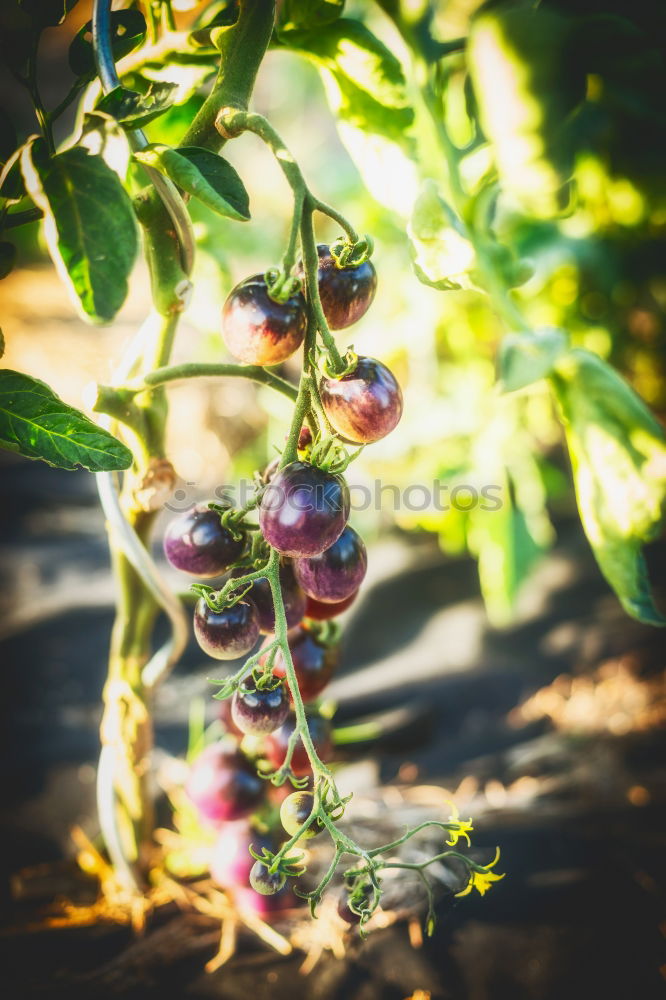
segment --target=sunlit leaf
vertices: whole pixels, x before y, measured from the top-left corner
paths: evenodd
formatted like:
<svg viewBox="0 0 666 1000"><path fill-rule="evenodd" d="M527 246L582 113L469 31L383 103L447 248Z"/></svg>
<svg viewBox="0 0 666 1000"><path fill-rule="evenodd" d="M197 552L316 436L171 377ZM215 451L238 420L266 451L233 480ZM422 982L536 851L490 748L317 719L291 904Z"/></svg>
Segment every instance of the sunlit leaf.
<svg viewBox="0 0 666 1000"><path fill-rule="evenodd" d="M475 261L474 249L468 239L460 232L459 223L451 209L440 196L434 182L428 181L423 185L415 204L408 231L416 276L424 283L443 290L465 288L470 288L473 284L470 273Z"/></svg>
<svg viewBox="0 0 666 1000"><path fill-rule="evenodd" d="M530 448L530 439L520 440L521 431L510 422L503 426L500 418L500 430L496 434L491 426L487 433L485 446L481 438L477 443L477 466L486 483L486 495L469 511L468 542L471 551L477 556L480 585L489 618L497 626L506 625L512 619L518 594L537 560L553 542L553 531L546 510L546 494L539 468ZM487 490L492 482L492 491Z"/></svg>
<svg viewBox="0 0 666 1000"><path fill-rule="evenodd" d="M218 214L244 222L250 218L248 195L240 177L228 161L206 149L195 147L181 147L177 151L161 144L152 144L134 155L138 161L154 168L167 175L181 188L201 201Z"/></svg>
<svg viewBox="0 0 666 1000"><path fill-rule="evenodd" d="M300 29L307 30L325 25L337 20L343 12L345 0L285 0L280 11L278 29Z"/></svg>
<svg viewBox="0 0 666 1000"><path fill-rule="evenodd" d="M132 461L132 455L128 448L109 433L95 424L82 413L63 402L44 382L21 373L9 370L0 370L0 446L31 459L40 459L55 467L71 470L81 467L93 472L127 469Z"/></svg>
<svg viewBox="0 0 666 1000"><path fill-rule="evenodd" d="M571 60L569 50L572 20L556 11L530 5L484 7L473 20L467 44L467 63L473 83L482 129L493 144L498 171L504 188L512 193L515 199L534 215L548 217L558 213L565 200L564 183L571 174L573 152L569 129L572 111L585 97L585 73Z"/></svg>
<svg viewBox="0 0 666 1000"><path fill-rule="evenodd" d="M110 321L124 302L128 289L128 279L138 248L136 225L131 202L117 176L99 155L91 155L85 148L72 148L55 156L49 156L44 140L37 138L24 148L21 158L21 169L28 192L37 206L44 212L46 237L51 255L60 273L85 316L95 322Z"/></svg>
<svg viewBox="0 0 666 1000"><path fill-rule="evenodd" d="M662 428L638 396L613 369L595 355L583 350L575 350L559 365L551 380L562 415L573 470L577 501L582 523L601 570L629 614L646 623L664 625L666 620L655 606L651 592L642 546L657 537L661 526L666 487L666 439Z"/></svg>
<svg viewBox="0 0 666 1000"><path fill-rule="evenodd" d="M506 335L501 342L499 353L499 375L503 390L509 392L523 388L547 376L552 370L554 365L568 348L568 337L564 331L554 328L545 328L531 333L511 333Z"/></svg>
<svg viewBox="0 0 666 1000"><path fill-rule="evenodd" d="M328 98L333 110L341 120L372 133L377 133L411 148L407 133L413 122L414 114L407 97L404 76L400 62L383 43L358 21L342 18L312 31L285 31L280 34L280 42L312 59L322 71Z"/></svg>
<svg viewBox="0 0 666 1000"><path fill-rule="evenodd" d="M194 23L192 31L189 36L189 40L192 45L199 48L214 47L211 35L216 28L226 28L236 23L239 9L238 0L218 0L214 3L206 7L203 12Z"/></svg>
<svg viewBox="0 0 666 1000"><path fill-rule="evenodd" d="M177 146L189 125L202 106L204 99L200 94L193 94L182 104L177 104L172 107L163 115L149 123L145 130L147 136L151 142L171 146Z"/></svg>

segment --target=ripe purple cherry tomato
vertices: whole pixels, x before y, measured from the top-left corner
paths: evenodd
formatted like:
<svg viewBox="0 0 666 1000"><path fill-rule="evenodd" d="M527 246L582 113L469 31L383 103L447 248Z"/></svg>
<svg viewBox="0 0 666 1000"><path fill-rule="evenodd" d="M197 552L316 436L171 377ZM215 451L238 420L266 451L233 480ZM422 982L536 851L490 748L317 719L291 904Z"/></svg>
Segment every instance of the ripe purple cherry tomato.
<svg viewBox="0 0 666 1000"><path fill-rule="evenodd" d="M245 545L245 539L235 540L230 531L221 524L220 513L210 509L204 504L200 504L173 519L167 527L164 538L164 551L169 562L178 569L201 579L209 579L220 575L241 556Z"/></svg>
<svg viewBox="0 0 666 1000"><path fill-rule="evenodd" d="M231 607L219 612L211 610L202 596L196 603L194 615L194 633L200 647L208 655L216 659L225 660L238 658L250 652L259 637L259 625L255 608L251 601L244 598Z"/></svg>
<svg viewBox="0 0 666 1000"><path fill-rule="evenodd" d="M303 700L309 702L316 698L327 685L339 662L339 646L328 646L318 642L314 634L300 625L289 633L288 640L300 693ZM282 652L278 648L273 663L273 672L277 677L284 678L286 674Z"/></svg>
<svg viewBox="0 0 666 1000"><path fill-rule="evenodd" d="M280 587L287 620L287 627L291 628L300 623L304 615L305 610L306 598L304 593L296 581L291 563L284 563L279 570ZM274 633L275 623L274 610L270 585L267 579L262 577L255 581L247 595L256 608L260 632L264 634ZM241 569L233 571L231 575L241 576L248 571Z"/></svg>
<svg viewBox="0 0 666 1000"><path fill-rule="evenodd" d="M341 268L334 259L327 245L317 246L319 258L318 279L319 292L323 310L330 328L336 330L346 328L358 321L366 312L374 299L377 283L377 275L373 264L369 260L359 265Z"/></svg>
<svg viewBox="0 0 666 1000"><path fill-rule="evenodd" d="M393 430L401 418L403 407L403 400L399 384L388 368L375 359L360 356L354 370L340 378L324 376L320 383L320 392L323 408L333 428L344 438L352 443L363 444L378 441Z"/></svg>
<svg viewBox="0 0 666 1000"><path fill-rule="evenodd" d="M238 820L252 813L262 800L266 785L257 774L253 766L236 747L233 741L223 740L206 748L193 762L186 784L186 792L203 818L213 823Z"/></svg>
<svg viewBox="0 0 666 1000"><path fill-rule="evenodd" d="M356 593L365 577L367 566L367 556L365 544L355 530L347 525L337 540L323 552L316 556L297 559L294 563L294 573L300 585L308 596L324 603L340 603Z"/></svg>
<svg viewBox="0 0 666 1000"><path fill-rule="evenodd" d="M317 621L323 621L332 619L343 612L354 603L358 592L355 592L345 600L338 603L326 603L317 601L310 597L307 597L305 617Z"/></svg>
<svg viewBox="0 0 666 1000"><path fill-rule="evenodd" d="M293 714L280 728L266 738L265 743L266 756L270 763L277 771L285 761L289 739L295 727L295 718ZM332 736L330 723L326 720L319 716L309 716L308 721L310 733L318 756L325 762L330 756L332 751ZM308 756L301 739L297 741L292 758L291 768L295 776L304 777L312 774Z"/></svg>
<svg viewBox="0 0 666 1000"><path fill-rule="evenodd" d="M235 725L245 734L265 735L274 731L284 723L289 713L289 698L286 685L282 683L273 688L256 688L252 679L246 679L233 695L231 713Z"/></svg>
<svg viewBox="0 0 666 1000"><path fill-rule="evenodd" d="M263 495L259 512L259 523L263 536L270 545L284 555L295 557L317 555L335 542L342 532L349 518L350 500L348 487L341 476L326 472L305 462L294 461L277 472Z"/></svg>
<svg viewBox="0 0 666 1000"><path fill-rule="evenodd" d="M245 363L265 366L278 364L292 355L303 343L307 322L307 309L305 299L299 291L282 304L270 298L264 275L259 274L245 279L232 290L223 307L222 318L222 332L227 347L234 356Z"/></svg>

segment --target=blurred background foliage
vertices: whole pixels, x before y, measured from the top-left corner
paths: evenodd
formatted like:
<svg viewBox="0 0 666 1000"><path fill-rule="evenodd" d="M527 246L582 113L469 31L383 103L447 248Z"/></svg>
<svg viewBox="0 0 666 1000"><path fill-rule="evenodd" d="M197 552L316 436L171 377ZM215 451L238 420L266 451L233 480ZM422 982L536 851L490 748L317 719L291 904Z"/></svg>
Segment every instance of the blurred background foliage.
<svg viewBox="0 0 666 1000"><path fill-rule="evenodd" d="M442 485L444 502L457 486L458 505L450 509L393 510L391 490L384 491L380 508L356 512L365 534L393 525L400 531L433 533L447 553L471 552L478 560L480 583L492 623L507 623L536 559L553 543L557 525L576 511L571 475L553 394L547 380L530 377L514 392L499 391L498 350L518 305L529 329L544 330L553 361L565 340L618 369L660 419L666 408L666 276L666 191L664 186L666 5L642 0L548 0L540 3L404 0L303 2L284 0L274 44L261 70L254 103L284 137L318 196L342 209L360 232L373 233L380 288L374 306L356 328L339 335L340 346L381 358L393 368L405 388L405 415L396 432L361 456L348 473L352 484ZM199 247L193 299L176 349L176 360L223 360L219 323L221 304L233 283L279 262L288 231L292 203L279 170L259 141L248 134L224 148L250 193L252 221L236 225L191 201ZM229 381L218 387L191 384L171 391L170 452L189 496L204 496L262 466L283 443L288 405L268 391ZM146 127L150 140L176 145L211 85L215 63L214 36L235 15L233 2L196 4L173 2L178 33L129 55L121 64L124 86L143 92L156 80L177 83L174 106ZM658 521L664 475L663 451L655 450L645 523L635 526L632 513L614 512L636 557ZM46 32L46 48L61 53L90 10L82 1L62 27ZM31 268L38 245L35 226L19 231L19 264ZM129 170L125 141L108 136L104 155L119 170ZM644 464L617 473L615 487L635 492ZM486 509L472 498L491 485L503 500L499 509ZM321 217L318 232L322 243L339 236L336 225ZM646 434L660 435L641 411L631 411ZM85 92L83 108L92 108L100 93L94 84ZM18 131L35 130L18 106ZM624 414L617 417L617 435L627 437ZM590 538L598 501L584 523ZM560 406L575 405L560 386ZM628 583L625 608L637 597ZM617 567L606 573L618 588ZM423 506L416 491L411 506Z"/></svg>

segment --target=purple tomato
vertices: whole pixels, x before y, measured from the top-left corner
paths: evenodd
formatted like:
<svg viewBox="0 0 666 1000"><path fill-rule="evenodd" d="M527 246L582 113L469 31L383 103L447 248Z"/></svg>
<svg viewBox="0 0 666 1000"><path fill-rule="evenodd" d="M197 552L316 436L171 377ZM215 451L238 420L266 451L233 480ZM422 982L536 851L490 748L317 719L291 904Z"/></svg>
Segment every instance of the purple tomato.
<svg viewBox="0 0 666 1000"><path fill-rule="evenodd" d="M339 378L324 376L320 383L320 396L326 416L337 433L346 440L358 444L364 444L378 441L393 430L401 418L403 407L403 400L399 384L389 369L373 358L359 357L357 365L353 371Z"/></svg>
<svg viewBox="0 0 666 1000"><path fill-rule="evenodd" d="M252 602L245 598L230 607L218 612L210 609L202 596L195 605L194 620L194 632L198 643L202 650L213 658L223 660L235 659L249 653L259 637L259 626L256 610Z"/></svg>
<svg viewBox="0 0 666 1000"><path fill-rule="evenodd" d="M300 693L303 700L309 702L316 698L327 685L339 662L339 645L327 645L318 641L314 633L300 625L288 634L288 641ZM282 651L278 648L273 661L273 672L277 677L284 678L286 673Z"/></svg>
<svg viewBox="0 0 666 1000"><path fill-rule="evenodd" d="M319 293L323 310L330 329L338 330L348 327L356 322L365 314L372 302L376 293L377 277L374 266L369 260L354 266L340 267L332 256L328 245L317 246L319 258L318 279Z"/></svg>
<svg viewBox="0 0 666 1000"><path fill-rule="evenodd" d="M178 569L201 579L208 579L221 575L240 557L245 546L245 539L235 539L227 528L223 527L219 512L209 509L205 504L200 504L173 519L167 527L164 538L164 551L169 562Z"/></svg>
<svg viewBox="0 0 666 1000"><path fill-rule="evenodd" d="M292 355L302 344L305 334L307 322L307 307L303 295L299 291L283 303L271 299L264 275L259 274L245 279L232 290L223 307L222 318L222 331L225 342L232 355L245 363L264 366L278 364Z"/></svg>
<svg viewBox="0 0 666 1000"><path fill-rule="evenodd" d="M265 735L274 731L284 723L289 713L289 697L286 685L282 682L271 688L257 688L251 678L247 678L235 692L232 699L231 714L235 724L244 734Z"/></svg>
<svg viewBox="0 0 666 1000"><path fill-rule="evenodd" d="M301 622L305 611L306 597L295 578L292 564L287 562L280 566L279 574L280 586L287 622L287 627L291 628ZM263 577L253 582L251 590L246 595L256 607L260 632L270 634L274 632L275 622L273 601L270 585L267 579ZM241 576L247 571L240 569L232 572L232 576Z"/></svg>
<svg viewBox="0 0 666 1000"><path fill-rule="evenodd" d="M348 525L336 541L322 553L311 557L296 559L294 563L294 574L299 584L308 596L320 602L337 604L352 596L359 588L365 576L367 568L367 556L365 544L355 530Z"/></svg>
<svg viewBox="0 0 666 1000"><path fill-rule="evenodd" d="M264 745L267 758L275 770L279 769L285 761L289 739L295 728L295 716L291 715L287 721L279 729L267 736ZM319 716L310 716L308 720L309 729L317 755L325 762L330 757L332 750L332 736L330 723L326 720ZM296 777L305 777L312 773L308 756L300 737L296 744L292 758L291 769Z"/></svg>
<svg viewBox="0 0 666 1000"><path fill-rule="evenodd" d="M319 469L306 462L295 461L278 471L263 494L259 512L259 521L262 534L268 543L284 555L295 557L317 555L335 542L342 532L348 520L350 507L349 489L342 477Z"/></svg>
<svg viewBox="0 0 666 1000"><path fill-rule="evenodd" d="M353 604L357 596L357 591L345 600L338 603L326 603L317 601L307 596L305 617L317 621L329 620L336 617Z"/></svg>
<svg viewBox="0 0 666 1000"><path fill-rule="evenodd" d="M223 740L206 748L193 762L186 784L186 792L203 818L213 823L237 820L247 816L255 810L263 798L265 785L253 766L238 749L232 741Z"/></svg>

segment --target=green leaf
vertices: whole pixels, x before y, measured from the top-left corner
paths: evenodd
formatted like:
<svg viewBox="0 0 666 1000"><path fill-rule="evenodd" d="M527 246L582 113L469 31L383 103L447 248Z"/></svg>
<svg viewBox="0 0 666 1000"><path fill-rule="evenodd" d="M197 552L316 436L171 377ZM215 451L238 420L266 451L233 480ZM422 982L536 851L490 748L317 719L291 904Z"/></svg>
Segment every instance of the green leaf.
<svg viewBox="0 0 666 1000"><path fill-rule="evenodd" d="M52 258L85 316L95 322L110 321L124 302L128 289L128 279L138 248L136 225L131 202L117 176L99 155L93 155L83 148L72 148L50 158L43 139L36 139L25 146L21 159L21 168L28 192L45 217L45 233Z"/></svg>
<svg viewBox="0 0 666 1000"><path fill-rule="evenodd" d="M446 290L474 287L469 273L475 264L475 254L472 245L460 231L460 225L453 211L440 196L436 184L431 180L424 182L415 204L408 230L415 273L421 282L435 288Z"/></svg>
<svg viewBox="0 0 666 1000"><path fill-rule="evenodd" d="M109 433L95 424L82 413L63 402L44 382L21 373L9 370L0 370L0 446L31 459L40 459L55 467L71 470L81 466L93 472L127 469L131 465L132 455L129 449Z"/></svg>
<svg viewBox="0 0 666 1000"><path fill-rule="evenodd" d="M182 104L176 104L162 116L149 124L146 129L146 135L151 142L158 142L165 145L176 146L189 125L202 106L204 99L201 94L194 94Z"/></svg>
<svg viewBox="0 0 666 1000"><path fill-rule="evenodd" d="M527 434L517 425L515 416L508 420L500 406L492 423L476 443L477 480L493 486L492 500L483 497L469 512L468 539L469 548L477 556L480 585L489 618L495 626L504 626L512 620L519 591L539 557L552 543L554 534L546 509L546 492L541 472L531 449L532 443ZM498 486L500 490L496 498L494 491Z"/></svg>
<svg viewBox="0 0 666 1000"><path fill-rule="evenodd" d="M137 160L160 171L171 178L175 184L219 214L240 221L250 219L248 195L241 179L233 167L222 157L200 147L182 147L176 150L161 144L153 144L134 154Z"/></svg>
<svg viewBox="0 0 666 1000"><path fill-rule="evenodd" d="M574 20L544 5L483 5L472 19L466 54L483 131L492 144L501 183L530 214L544 219L559 213L566 194L565 184L573 169L572 112L585 98L586 74L572 57L570 40Z"/></svg>
<svg viewBox="0 0 666 1000"><path fill-rule="evenodd" d="M196 48L202 48L215 47L211 34L216 28L228 28L237 22L239 10L237 0L218 0L218 2L208 6L194 23L193 28L188 38L189 42Z"/></svg>
<svg viewBox="0 0 666 1000"><path fill-rule="evenodd" d="M139 10L132 8L111 12L111 38L113 57L116 62L144 42L146 34L146 20ZM88 21L77 33L71 43L69 50L69 63L71 71L78 77L95 77L96 69L92 39L92 22Z"/></svg>
<svg viewBox="0 0 666 1000"><path fill-rule="evenodd" d="M62 23L79 0L18 0L19 5L30 18L36 28L40 31L47 27L54 27Z"/></svg>
<svg viewBox="0 0 666 1000"><path fill-rule="evenodd" d="M615 371L595 355L583 350L574 350L561 362L551 380L563 420L573 471L578 506L583 526L602 572L629 614L641 621L655 625L665 625L666 619L654 605L642 549L643 544L657 537L660 530L666 487L666 438L662 428L639 397Z"/></svg>
<svg viewBox="0 0 666 1000"><path fill-rule="evenodd" d="M555 328L545 328L530 333L510 333L503 338L499 352L499 374L503 391L510 392L523 388L547 376L568 348L568 337L565 331Z"/></svg>
<svg viewBox="0 0 666 1000"><path fill-rule="evenodd" d="M329 24L339 19L343 11L345 0L284 0L279 16L278 30L308 30Z"/></svg>
<svg viewBox="0 0 666 1000"><path fill-rule="evenodd" d="M404 76L400 62L380 40L358 21L341 18L312 31L282 31L279 37L280 43L312 59L322 71L329 102L337 116L343 121L366 131L379 134L411 149L411 143L406 134L414 121L414 113L408 101Z"/></svg>
<svg viewBox="0 0 666 1000"><path fill-rule="evenodd" d="M104 96L97 102L96 109L110 115L121 125L127 129L135 129L140 128L161 115L169 109L174 103L173 98L174 91L178 89L178 84L167 82L154 82L149 85L147 92L143 94L118 86Z"/></svg>

